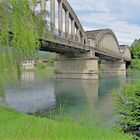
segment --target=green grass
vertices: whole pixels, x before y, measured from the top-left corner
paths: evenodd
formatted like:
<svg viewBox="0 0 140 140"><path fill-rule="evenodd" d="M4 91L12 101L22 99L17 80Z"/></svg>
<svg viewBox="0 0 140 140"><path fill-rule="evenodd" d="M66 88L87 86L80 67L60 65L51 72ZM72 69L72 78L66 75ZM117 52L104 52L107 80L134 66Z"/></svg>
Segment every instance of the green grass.
<svg viewBox="0 0 140 140"><path fill-rule="evenodd" d="M29 116L15 111L16 110L9 109L1 106L0 109L0 140L129 140L132 138L129 136L114 130L108 130L110 129L105 130L98 126L97 125L93 126L83 125L70 120L70 119L53 120L46 118L42 118L33 116Z"/></svg>

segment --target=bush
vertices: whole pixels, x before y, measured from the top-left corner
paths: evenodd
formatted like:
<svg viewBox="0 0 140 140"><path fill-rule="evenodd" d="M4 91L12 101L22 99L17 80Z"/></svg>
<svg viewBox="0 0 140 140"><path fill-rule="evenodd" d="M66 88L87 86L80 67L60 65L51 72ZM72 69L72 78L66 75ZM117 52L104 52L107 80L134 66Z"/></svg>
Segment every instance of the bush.
<svg viewBox="0 0 140 140"><path fill-rule="evenodd" d="M140 70L140 60L138 59L132 59L130 67L132 69L136 69Z"/></svg>
<svg viewBox="0 0 140 140"><path fill-rule="evenodd" d="M126 85L120 92L115 92L114 97L116 113L119 114L120 114L119 123L119 124L124 132L129 133L135 134L133 135L139 137L140 137L140 81L136 82L135 83Z"/></svg>

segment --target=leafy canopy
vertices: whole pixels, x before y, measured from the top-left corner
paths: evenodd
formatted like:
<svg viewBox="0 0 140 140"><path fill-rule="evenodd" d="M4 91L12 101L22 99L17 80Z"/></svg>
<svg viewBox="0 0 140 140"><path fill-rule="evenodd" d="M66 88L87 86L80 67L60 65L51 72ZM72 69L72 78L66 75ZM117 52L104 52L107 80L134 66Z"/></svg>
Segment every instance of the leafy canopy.
<svg viewBox="0 0 140 140"><path fill-rule="evenodd" d="M1 0L0 3L0 84L3 85L8 82L15 77L17 77L17 70L19 69L21 61L25 58L29 57L33 57L39 45L39 43L38 39L42 37L43 37L45 30L45 22L43 22L43 20L41 16L37 15L35 15L33 11L30 9L29 2L28 0ZM35 1L36 0L31 1L34 3ZM3 86L1 86L1 92Z"/></svg>
<svg viewBox="0 0 140 140"><path fill-rule="evenodd" d="M132 55L132 57L135 59L140 59L140 45L135 45L137 46L133 46L130 48Z"/></svg>

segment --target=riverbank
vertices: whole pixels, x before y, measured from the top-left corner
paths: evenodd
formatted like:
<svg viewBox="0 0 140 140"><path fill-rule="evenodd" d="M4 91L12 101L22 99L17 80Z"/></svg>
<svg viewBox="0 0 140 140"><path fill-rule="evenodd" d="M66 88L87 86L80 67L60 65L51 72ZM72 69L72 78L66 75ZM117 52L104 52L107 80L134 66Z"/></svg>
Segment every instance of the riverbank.
<svg viewBox="0 0 140 140"><path fill-rule="evenodd" d="M0 106L0 140L50 140L128 140L132 138L129 136L114 130L108 129L110 130L106 130L98 126L88 127L90 126L80 124L67 119L56 120L52 120L47 118L42 118L33 116L29 116L22 113L17 112L14 110Z"/></svg>

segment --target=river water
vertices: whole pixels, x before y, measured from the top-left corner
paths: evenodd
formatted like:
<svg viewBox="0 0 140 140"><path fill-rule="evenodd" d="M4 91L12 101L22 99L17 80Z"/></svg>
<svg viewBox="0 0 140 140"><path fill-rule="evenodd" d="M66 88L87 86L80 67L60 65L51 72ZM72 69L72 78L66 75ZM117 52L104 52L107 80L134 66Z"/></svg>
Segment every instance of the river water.
<svg viewBox="0 0 140 140"><path fill-rule="evenodd" d="M15 83L7 86L6 93L0 96L0 104L4 104L4 105L17 110L18 111L30 114L46 115L53 111L52 115L57 115L61 113L67 115L76 119L81 115L85 115L99 119L105 122L112 122L115 117L112 113L113 112L112 97L112 90L120 89L122 87L127 83L140 78L136 77L132 78L133 77L130 73L129 76L119 75L121 76L113 75L109 75L105 74L101 75L99 80L83 80L61 79L55 79L52 77L50 77L45 74L41 76L37 73L31 71L29 72L24 72L21 77L21 83Z"/></svg>

